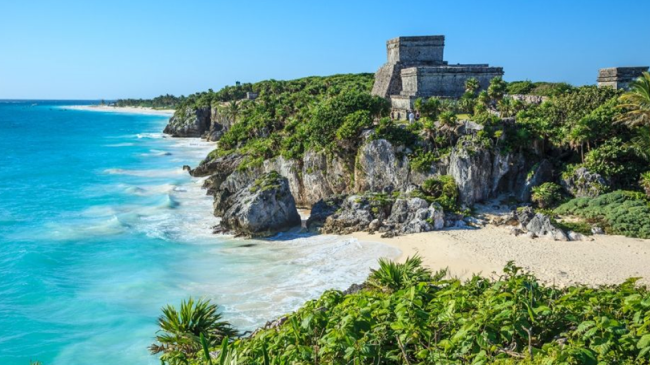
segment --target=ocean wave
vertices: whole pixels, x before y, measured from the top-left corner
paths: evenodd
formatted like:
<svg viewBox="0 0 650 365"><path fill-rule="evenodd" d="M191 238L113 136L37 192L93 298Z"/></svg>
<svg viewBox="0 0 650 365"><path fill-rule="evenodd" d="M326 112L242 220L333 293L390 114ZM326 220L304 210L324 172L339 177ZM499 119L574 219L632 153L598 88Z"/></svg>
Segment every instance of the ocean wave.
<svg viewBox="0 0 650 365"><path fill-rule="evenodd" d="M123 143L120 143L104 145L107 147L124 147L133 146L136 144L132 143L127 142Z"/></svg>
<svg viewBox="0 0 650 365"><path fill-rule="evenodd" d="M177 168L169 170L158 169L150 170L130 170L118 168L112 168L102 171L106 174L115 175L125 175L141 177L166 177L185 174L186 172L181 168Z"/></svg>
<svg viewBox="0 0 650 365"><path fill-rule="evenodd" d="M118 216L114 215L108 219L96 222L86 221L84 223L60 224L51 223L46 225L47 229L47 233L44 238L57 241L78 241L91 238L116 235L124 233L130 226L119 219Z"/></svg>
<svg viewBox="0 0 650 365"><path fill-rule="evenodd" d="M171 152L153 149L149 151L151 152L139 154L144 157L154 157L171 156L172 154Z"/></svg>
<svg viewBox="0 0 650 365"><path fill-rule="evenodd" d="M175 191L185 191L185 189L174 184L150 185L138 186L122 185L121 186L125 192L131 195L144 196L157 195L164 194L168 194Z"/></svg>
<svg viewBox="0 0 650 365"><path fill-rule="evenodd" d="M136 134L136 137L139 139L144 139L142 138L151 139L158 139L165 138L165 137L163 133L139 133L141 134Z"/></svg>

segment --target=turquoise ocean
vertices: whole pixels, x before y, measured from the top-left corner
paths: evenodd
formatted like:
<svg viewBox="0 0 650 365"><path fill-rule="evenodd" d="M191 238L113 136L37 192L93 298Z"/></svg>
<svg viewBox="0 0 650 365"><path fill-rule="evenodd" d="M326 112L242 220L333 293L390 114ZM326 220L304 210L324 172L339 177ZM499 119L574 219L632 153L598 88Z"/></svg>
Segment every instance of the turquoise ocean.
<svg viewBox="0 0 650 365"><path fill-rule="evenodd" d="M190 177L181 166L198 164L215 145L198 139L173 139L161 133L169 117L161 116L65 109L70 105L91 104L83 101L0 101L0 365L28 365L31 359L41 361L44 365L107 364L159 364L157 358L148 354L147 347L153 340L160 308L167 304L176 304L189 296L209 298L217 302L226 319L242 330L250 330L280 315L291 311L330 288L345 289L351 284L363 281L379 257L395 257L399 252L388 246L335 236L313 236L289 233L264 241L235 239L211 234L211 228L218 220L211 215L212 201L201 188L202 180Z"/></svg>

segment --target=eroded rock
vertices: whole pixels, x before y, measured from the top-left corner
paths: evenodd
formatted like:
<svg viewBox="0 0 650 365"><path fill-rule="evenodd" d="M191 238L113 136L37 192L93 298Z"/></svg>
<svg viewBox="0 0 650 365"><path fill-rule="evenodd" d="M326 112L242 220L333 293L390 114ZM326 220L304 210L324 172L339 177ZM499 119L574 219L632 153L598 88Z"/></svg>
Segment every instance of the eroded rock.
<svg viewBox="0 0 650 365"><path fill-rule="evenodd" d="M220 226L224 229L237 235L252 236L267 236L300 225L301 220L296 208L294 199L290 192L288 180L275 172L263 174L263 175L245 188L230 196L220 201L221 206L219 210L223 212Z"/></svg>

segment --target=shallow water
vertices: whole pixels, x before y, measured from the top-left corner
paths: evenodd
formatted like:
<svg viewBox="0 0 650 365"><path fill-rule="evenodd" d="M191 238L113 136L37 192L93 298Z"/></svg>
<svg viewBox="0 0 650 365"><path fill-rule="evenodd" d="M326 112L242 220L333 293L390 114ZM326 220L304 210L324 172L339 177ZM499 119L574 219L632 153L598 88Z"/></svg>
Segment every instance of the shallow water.
<svg viewBox="0 0 650 365"><path fill-rule="evenodd" d="M166 117L69 110L60 107L84 102L0 102L0 365L28 364L30 359L42 361L46 365L101 364L159 364L145 349L153 340L160 308L167 303L175 304L190 296L211 298L219 303L225 318L243 330L251 329L299 306L329 288L345 289L352 283L362 281L380 256L394 257L398 252L391 247L336 237L281 235L270 241L243 240L211 235L211 228L217 221L211 214L211 200L200 187L202 182L182 171L182 164L196 165L215 145L194 139L170 139L160 133L166 122Z"/></svg>

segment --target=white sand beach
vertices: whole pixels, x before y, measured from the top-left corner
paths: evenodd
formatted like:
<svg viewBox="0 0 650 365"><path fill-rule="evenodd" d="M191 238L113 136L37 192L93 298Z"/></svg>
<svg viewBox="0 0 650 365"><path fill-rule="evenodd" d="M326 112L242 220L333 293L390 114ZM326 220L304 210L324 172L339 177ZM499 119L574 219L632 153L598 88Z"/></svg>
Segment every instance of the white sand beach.
<svg viewBox="0 0 650 365"><path fill-rule="evenodd" d="M170 116L174 114L174 109L155 109L147 107L120 107L101 105L77 105L75 106L66 106L65 109L71 109L92 111L107 112L123 113L136 114L157 115L161 115Z"/></svg>
<svg viewBox="0 0 650 365"><path fill-rule="evenodd" d="M514 260L516 264L532 272L542 281L562 286L579 283L588 285L619 284L630 277L642 277L639 283L650 284L650 240L630 238L621 236L595 235L593 241L572 241L568 242L554 241L542 238L531 239L523 236L511 236L506 227L488 226L478 229L453 229L401 236L393 238L380 238L379 234L370 235L364 232L358 232L351 235L361 241L369 241L380 242L395 246L402 251L400 261L419 252L426 266L434 270L449 268L450 275L468 279L474 273L481 273L486 276L494 277L500 274L508 261Z"/></svg>

